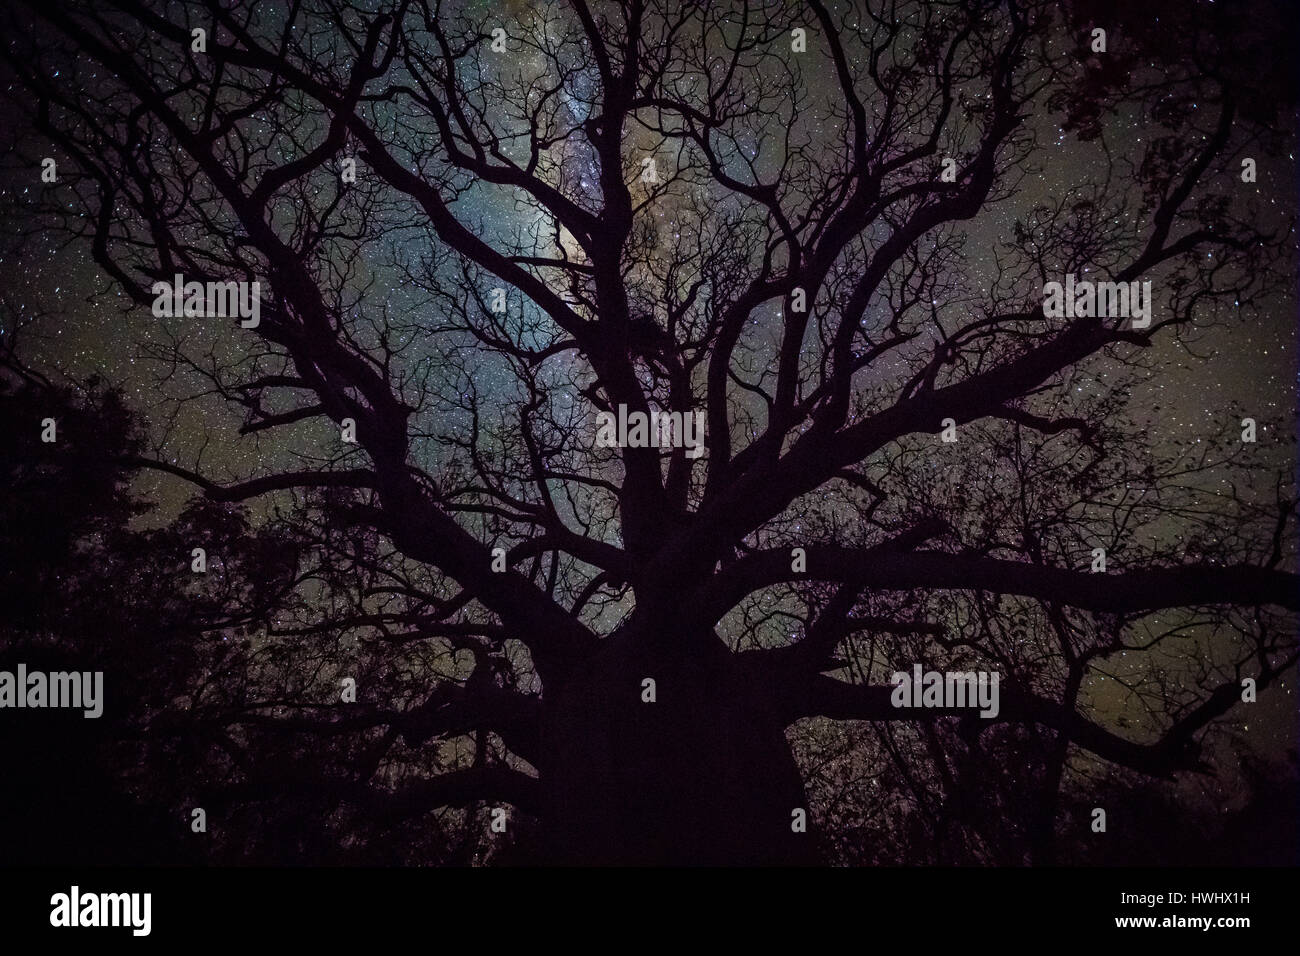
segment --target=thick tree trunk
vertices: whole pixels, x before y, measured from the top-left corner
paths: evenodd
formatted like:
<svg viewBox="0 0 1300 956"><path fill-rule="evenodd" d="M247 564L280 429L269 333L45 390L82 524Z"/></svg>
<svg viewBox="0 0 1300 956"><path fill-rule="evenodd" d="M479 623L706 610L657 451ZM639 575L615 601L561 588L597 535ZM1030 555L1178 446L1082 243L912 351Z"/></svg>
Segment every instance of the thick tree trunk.
<svg viewBox="0 0 1300 956"><path fill-rule="evenodd" d="M813 832L794 832L793 811L807 808L801 779L773 705L771 692L724 651L670 655L624 635L610 639L600 657L546 699L543 784L547 797L547 828L551 857L562 863L654 865L699 864L804 864L816 862ZM654 702L645 702L644 679L654 679Z"/></svg>

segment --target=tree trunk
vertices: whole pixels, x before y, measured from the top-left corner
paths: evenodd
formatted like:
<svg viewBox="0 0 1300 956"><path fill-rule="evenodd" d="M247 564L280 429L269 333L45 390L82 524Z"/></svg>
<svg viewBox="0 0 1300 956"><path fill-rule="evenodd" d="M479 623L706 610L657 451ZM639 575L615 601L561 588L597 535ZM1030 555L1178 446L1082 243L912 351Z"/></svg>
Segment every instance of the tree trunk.
<svg viewBox="0 0 1300 956"><path fill-rule="evenodd" d="M552 694L544 695L546 714L542 782L547 801L547 827L550 856L560 863L653 865L806 864L817 862L813 833L793 830L795 809L807 810L801 777L784 736L783 722L773 711L771 690L713 640L702 643L716 650L672 654L625 634L611 637L597 659ZM644 679L654 679L654 702L645 701Z"/></svg>

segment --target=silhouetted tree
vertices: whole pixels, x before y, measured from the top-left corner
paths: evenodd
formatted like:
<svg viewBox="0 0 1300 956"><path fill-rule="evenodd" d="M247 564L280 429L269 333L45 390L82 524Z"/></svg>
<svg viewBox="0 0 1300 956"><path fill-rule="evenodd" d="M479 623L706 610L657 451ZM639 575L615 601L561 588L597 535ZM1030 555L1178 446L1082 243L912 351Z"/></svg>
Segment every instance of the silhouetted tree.
<svg viewBox="0 0 1300 956"><path fill-rule="evenodd" d="M1263 84L1219 67L1240 29L1211 33L1194 14L1168 26L1168 55L1114 61L1090 51L1085 9L1046 3L539 3L521 10L429 1L257 3L20 0L4 13L6 79L34 134L9 161L31 179L24 228L79 233L123 300L149 310L157 280L264 282L259 323L167 317L144 346L167 401L238 412L241 434L196 445L177 432L119 461L188 479L213 503L258 502L281 560L236 580L196 584L195 601L248 632L236 666L215 671L153 727L183 726L205 805L252 835L297 805L315 808L270 856L293 857L331 825L354 839L376 825L447 827L436 859L484 861L535 824L514 858L599 862L795 862L842 855L870 811L903 847L924 842L936 860L1052 861L1071 768L1112 764L1158 778L1206 768L1202 734L1240 701L1243 677L1264 690L1296 662L1290 462L1240 440L1236 408L1188 441L1131 392L1170 361L1159 344L1262 321L1293 274L1289 229L1241 179L1243 157L1263 162L1289 140L1271 131ZM889 674L912 667L1000 673L1000 713L893 707ZM1153 284L1152 321L1045 315L1044 284L1070 275ZM598 446L596 414L700 413L705 449ZM231 544L251 526L195 513L164 542L175 566L196 537ZM1027 177L1053 163L1084 182L1036 201L1024 198ZM509 807L506 839L489 829L490 810ZM1051 145L1052 115L1081 138ZM58 159L58 183L39 184L43 156ZM797 809L811 810L808 834L791 825Z"/></svg>

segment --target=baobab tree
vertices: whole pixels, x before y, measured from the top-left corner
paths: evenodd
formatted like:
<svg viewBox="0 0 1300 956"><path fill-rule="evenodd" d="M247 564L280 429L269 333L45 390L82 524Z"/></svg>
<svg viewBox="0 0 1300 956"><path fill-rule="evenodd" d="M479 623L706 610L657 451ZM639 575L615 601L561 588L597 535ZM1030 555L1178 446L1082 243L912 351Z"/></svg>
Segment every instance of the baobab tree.
<svg viewBox="0 0 1300 956"><path fill-rule="evenodd" d="M295 569L271 603L230 587L214 640L239 627L244 670L157 722L233 753L192 797L209 807L321 794L365 818L470 806L499 829L535 825L549 860L614 863L813 862L837 810L811 798L797 754L828 722L868 721L900 767L912 750L929 754L922 784L951 828L976 819L990 858L1052 859L1062 781L1072 761L1095 761L1162 778L1205 769L1204 732L1294 665L1293 489L1268 416L1225 407L1189 441L1134 391L1169 373L1178 350L1271 319L1292 272L1290 230L1251 184L1288 139L1269 130L1273 79L1227 65L1242 29L1187 15L1150 52L1151 26L1039 2L468 4L422 1L259 3L20 0L4 13L9 94L25 125L9 174L28 177L25 229L70 233L111 285L102 295L154 326L141 344L165 408L202 407L211 434L155 426L155 447L121 463L183 479L213 503L242 504L293 539ZM891 674L913 668L1000 675L996 714L957 706L899 707ZM172 280L256 285L256 316L170 309ZM1019 789L976 809L962 775L983 761L1024 761ZM1125 308L1050 307L1049 285L1123 283ZM331 771L276 755L347 739ZM1095 700L1090 685L1123 656L1125 688ZM634 421L664 414L677 428L638 437ZM1149 715L1140 729L1117 722L1126 700ZM177 540L176 573L189 573L189 549ZM702 447L680 439L699 420ZM598 441L607 421L634 424Z"/></svg>

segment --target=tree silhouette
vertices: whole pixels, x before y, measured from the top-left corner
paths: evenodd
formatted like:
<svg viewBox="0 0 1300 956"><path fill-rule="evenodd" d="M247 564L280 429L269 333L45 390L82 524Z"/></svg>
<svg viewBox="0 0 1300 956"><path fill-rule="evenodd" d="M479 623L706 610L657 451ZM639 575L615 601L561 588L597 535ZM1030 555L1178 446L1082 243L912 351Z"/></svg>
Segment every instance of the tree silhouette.
<svg viewBox="0 0 1300 956"><path fill-rule="evenodd" d="M1060 833L1088 827L1062 810L1062 788L1080 766L1114 765L1157 778L1205 770L1204 733L1241 702L1244 677L1262 692L1294 666L1293 489L1275 425L1259 416L1259 442L1240 441L1244 410L1226 409L1190 439L1133 392L1172 369L1174 352L1268 319L1293 275L1290 230L1242 179L1243 158L1263 164L1291 141L1268 127L1284 92L1225 63L1248 26L1190 13L1137 55L1090 50L1091 8L1042 3L539 3L524 7L418 1L251 4L23 1L4 12L9 98L30 131L9 160L34 186L20 205L24 234L73 233L129 308L148 313L160 280L261 282L260 321L164 317L141 347L170 408L201 407L209 434L160 427L152 449L122 450L117 463L190 481L209 501L150 545L180 578L198 541L244 570L189 585L206 642L240 634L239 648L186 674L191 699L158 708L141 733L182 742L202 791L177 797L252 831L274 825L290 858L311 828L440 825L437 856L467 862L500 854L488 811L505 807L506 833L536 832L536 858L585 863L777 863L823 859L860 817L832 799L863 781L884 789L879 808L931 833L938 860L1054 861ZM1000 674L999 713L894 707L889 675L912 667ZM1046 315L1043 285L1067 276L1153 284L1152 320ZM701 414L705 450L599 445L597 413ZM42 157L56 158L57 182L38 184Z"/></svg>

